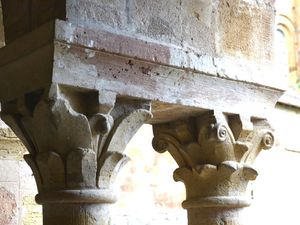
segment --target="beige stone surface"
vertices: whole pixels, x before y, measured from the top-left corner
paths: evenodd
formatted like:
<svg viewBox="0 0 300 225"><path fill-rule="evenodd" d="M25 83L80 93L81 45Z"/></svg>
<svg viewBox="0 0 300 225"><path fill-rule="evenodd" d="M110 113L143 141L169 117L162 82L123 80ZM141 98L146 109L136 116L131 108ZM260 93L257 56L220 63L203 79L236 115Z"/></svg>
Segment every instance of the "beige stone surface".
<svg viewBox="0 0 300 225"><path fill-rule="evenodd" d="M219 43L218 48L221 54L226 54L233 55L237 57L243 57L257 61L272 61L273 53L273 43L274 37L273 30L275 19L274 14L275 16L274 10L268 1L258 1L254 2L248 1L231 0L227 1L224 0L219 2L219 13L217 25L220 29L217 34Z"/></svg>
<svg viewBox="0 0 300 225"><path fill-rule="evenodd" d="M189 224L239 224L239 209L249 205L249 201L243 197L246 192L248 182L256 178L257 172L251 165L262 148L269 149L273 144L272 130L264 118L282 93L282 82L272 83L266 75L277 74L276 66L273 61L272 42L274 13L271 1L224 0L198 1L144 1L128 0L98 1L66 0L66 21L58 20L38 28L0 50L0 98L3 103L2 118L12 127L29 151L25 158L33 171L39 192L35 200L43 206L44 225L62 223L69 225L110 225L110 206L116 199L113 191L118 173L128 159L123 153L128 142L143 123L172 122L168 124L154 125L154 147L160 152L168 149L180 167L175 172L174 179L185 182L187 199L182 205L188 209ZM22 23L5 26L13 32L6 36L18 37L54 17L57 8L53 1L41 12L32 7L39 7L39 0L22 3L28 7L15 8L24 13L25 29ZM172 202L167 193L157 191L151 198L169 207L177 207L176 201ZM21 196L24 204L32 208L32 193L25 189ZM20 21L20 15L4 5L3 9L10 13L8 17ZM155 118L150 122L151 112L150 100L154 100L153 109ZM27 215L22 220L26 223L38 223ZM203 111L217 112L207 119ZM12 138L4 134L3 141ZM14 165L17 172L20 166Z"/></svg>
<svg viewBox="0 0 300 225"><path fill-rule="evenodd" d="M18 209L17 200L18 202L17 190L16 186L15 186L11 184L7 184L0 182L0 203L1 201L0 208L0 224L3 225L17 225L18 223Z"/></svg>
<svg viewBox="0 0 300 225"><path fill-rule="evenodd" d="M34 200L35 195L34 194L32 195L23 196L22 201L22 206L21 204L22 209L21 224L24 225L42 225L42 208L41 206L36 204L35 199ZM34 187L31 188L34 189Z"/></svg>
<svg viewBox="0 0 300 225"><path fill-rule="evenodd" d="M0 216L0 225L18 225L19 219L19 209L20 205L19 190L19 172L18 161L14 160L6 160L0 159Z"/></svg>
<svg viewBox="0 0 300 225"><path fill-rule="evenodd" d="M162 62L167 64L191 69L226 78L274 86L278 88L285 88L282 81L284 76L278 70L274 62L273 44L275 15L273 5L270 0L252 2L244 0L217 1L213 0L207 1L160 1L152 0L150 5L148 1L139 1L133 0L89 2L75 1L69 0L67 14L69 21L74 26L82 26L92 29L104 30L115 34L119 34L149 43L153 43L165 45L164 51L169 51L169 57ZM278 82L269 82L267 74L276 74ZM78 35L72 35L66 40L71 43L81 39ZM88 46L92 47L99 39L95 37L90 37ZM154 57L154 61L161 62ZM133 53L138 52L132 48ZM103 12L104 13L97 13L97 10Z"/></svg>
<svg viewBox="0 0 300 225"><path fill-rule="evenodd" d="M250 205L250 200L247 191L249 181L255 180L258 174L253 164L260 151L270 149L274 144L274 139L273 130L267 120L250 118L243 115L227 115L223 113L215 112L208 112L195 117L188 118L164 124L155 124L153 127L154 138L152 143L155 150L159 152L163 152L168 151L177 163L178 167L174 172L174 180L184 182L186 190L186 199L182 204L183 208L187 209L188 213L188 220L190 225L213 225L221 223L226 224L245 224L240 219L240 215L244 208Z"/></svg>
<svg viewBox="0 0 300 225"><path fill-rule="evenodd" d="M0 159L8 159L19 160L23 159L23 155L27 152L26 148L24 146L16 136L11 129L6 126L1 127L0 125ZM3 123L1 120L0 123Z"/></svg>
<svg viewBox="0 0 300 225"><path fill-rule="evenodd" d="M285 1L277 0L275 1L276 13L276 24L277 34L279 37L283 37L282 42L279 42L275 50L279 56L278 57L278 61L283 64L284 72L288 75L286 75L290 89L297 90L299 91L300 72L299 61L299 42L300 38L299 31L299 21L300 4L299 0L289 0Z"/></svg>
<svg viewBox="0 0 300 225"><path fill-rule="evenodd" d="M1 174L0 182L13 182L18 183L19 181L19 165L18 161L14 160L1 160L0 168Z"/></svg>
<svg viewBox="0 0 300 225"><path fill-rule="evenodd" d="M119 201L113 211L113 219L115 225L149 224L154 225L179 225L186 224L186 213L181 208L181 203L185 197L184 189L182 184L173 182L172 173L176 166L172 159L167 153L163 155L155 154L151 148L151 127L148 125L139 132L139 136L136 136L126 152L132 159L120 174L118 178L121 189L119 196ZM277 225L287 224L290 225L297 225L297 202L300 195L298 191L300 186L297 181L298 168L300 157L299 153L287 151L281 147L266 151L261 153L255 165L260 174L252 187L253 191L253 201L252 205L245 215L245 220L252 222L251 225L255 224L260 225L268 224L272 219L272 224ZM31 175L32 173L26 164L21 167L22 174L21 175L23 185L22 186L27 192L23 201L22 213L23 217L23 225L29 225L34 224L41 225L41 207L33 204L35 192L35 181ZM297 125L289 115L279 113L280 117L275 118L278 122L291 120L286 124L297 127ZM282 129L276 126L276 130L281 130L285 131L289 128ZM293 108L286 108L285 113L288 113L287 109L294 110ZM274 202L274 196L278 196L276 202ZM276 134L277 139L281 138ZM294 199L291 204L290 199Z"/></svg>
<svg viewBox="0 0 300 225"><path fill-rule="evenodd" d="M112 1L81 1L69 0L67 3L67 17L69 21L78 24L82 23L89 26L103 26L110 30L127 33L131 36L142 36L145 38L195 49L198 54L216 55L216 48L222 56L227 54L251 59L271 61L272 57L272 46L274 14L270 1L259 1L255 2L231 0L229 1L217 1L213 0L205 1L185 1L173 0L162 1L152 0L150 5L149 1L124 0Z"/></svg>
<svg viewBox="0 0 300 225"><path fill-rule="evenodd" d="M78 90L74 91L62 86L54 85L48 91L48 95L38 92L34 94L39 100L33 104L27 104L24 98L20 98L15 108L15 113L11 112L10 104L2 104L1 118L11 126L27 148L29 153L24 156L34 175L39 193L34 200L43 206L43 225L51 225L62 223L69 225L78 225L82 224L95 225L110 225L110 208L112 203L116 202L114 191L115 180L118 173L128 159L123 153L128 142L144 122L151 118L150 105L148 101L139 101L120 98L115 95L96 93L85 93ZM30 194L25 189L22 195L22 204L26 204L30 208L37 210L30 202ZM33 220L30 213L21 219L26 223ZM16 164L13 168L19 173L19 166L17 161L12 161ZM99 100L104 103L99 105ZM106 97L112 97L107 101ZM85 104L86 100L90 103ZM6 169L10 169L7 165Z"/></svg>
<svg viewBox="0 0 300 225"><path fill-rule="evenodd" d="M42 225L42 206L37 204L35 201L35 197L38 192L37 191L37 187L31 170L27 163L23 160L19 162L20 178L19 190L20 192L20 203L21 209L19 215L19 224L22 225Z"/></svg>

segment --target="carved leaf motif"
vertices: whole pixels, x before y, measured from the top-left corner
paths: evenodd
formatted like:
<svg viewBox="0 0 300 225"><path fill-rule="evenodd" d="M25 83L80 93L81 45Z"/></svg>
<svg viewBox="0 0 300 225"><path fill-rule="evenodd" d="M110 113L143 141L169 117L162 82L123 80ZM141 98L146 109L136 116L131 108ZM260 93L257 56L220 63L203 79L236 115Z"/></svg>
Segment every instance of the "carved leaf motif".
<svg viewBox="0 0 300 225"><path fill-rule="evenodd" d="M35 107L33 118L26 117L22 120L26 127L30 127L31 136L34 138L34 142L37 150L41 152L46 151L50 151L54 149L63 157L67 155L69 151L78 147L85 148L91 148L92 138L91 132L87 118L82 114L80 114L74 111L66 100L62 99L55 100L57 101L51 102L42 101Z"/></svg>
<svg viewBox="0 0 300 225"><path fill-rule="evenodd" d="M10 127L14 132L20 139L25 146L31 154L35 154L36 153L36 149L33 142L32 141L32 137L29 136L31 135L27 132L20 119L19 116L7 114L5 113L1 113L1 118L4 122L10 126Z"/></svg>
<svg viewBox="0 0 300 225"><path fill-rule="evenodd" d="M107 136L105 145L103 146L102 153L98 161L98 187L105 188L111 188L116 178L117 173L120 169L129 159L124 155L122 153L130 140L141 126L143 125L145 121L146 121L153 116L148 110L142 109L138 109L127 113L124 117L124 115L120 118L114 122L114 126L108 136Z"/></svg>
<svg viewBox="0 0 300 225"><path fill-rule="evenodd" d="M96 187L96 173L97 171L96 156L95 152L91 149L89 149L77 148L69 153L67 157L66 163L67 173L67 184L68 188L80 188L85 187L85 188L89 187L92 188Z"/></svg>
<svg viewBox="0 0 300 225"><path fill-rule="evenodd" d="M138 109L140 110L135 110L130 113L126 116L125 117L121 117L119 120L115 121L114 127L109 136L105 147L105 151L117 152L122 153L127 145L128 143L137 131L145 122L146 121L152 117L152 115L148 110L142 109Z"/></svg>
<svg viewBox="0 0 300 225"><path fill-rule="evenodd" d="M198 142L203 152L201 159L198 164L207 164L217 165L223 162L223 161L236 160L236 158L234 146L235 142L234 137L232 133L228 127L224 124L219 123L213 124L208 125L204 123L200 123L202 124L198 128Z"/></svg>
<svg viewBox="0 0 300 225"><path fill-rule="evenodd" d="M160 133L159 135L155 135L155 136L152 142L153 148L157 151L161 153L162 153L168 150L168 151L172 156L177 163L179 167L186 167L191 168L195 166L196 165L194 161L193 162L194 159L188 154L193 154L193 150L199 151L198 150L202 148L197 149L198 145L195 149L192 145L189 145L188 150L184 151L184 146L181 145L178 140L169 134L165 133Z"/></svg>
<svg viewBox="0 0 300 225"><path fill-rule="evenodd" d="M114 97L112 102L116 105L108 104L103 107L99 105L99 99L96 92L79 92L62 87L58 85L52 85L47 92L44 90L29 93L11 102L6 103L3 108L5 113L2 115L26 145L30 152L25 158L32 169L38 185L39 192L44 192L71 189L99 188L103 189L111 187L120 168L124 165L128 158L122 154L128 142L144 122L152 116L149 103L122 99L116 102Z"/></svg>
<svg viewBox="0 0 300 225"><path fill-rule="evenodd" d="M64 164L61 158L57 153L53 152L42 152L44 153L39 153L36 158L36 162L40 173L43 179L43 183L42 184L44 189L51 190L63 187L65 186L65 173Z"/></svg>
<svg viewBox="0 0 300 225"><path fill-rule="evenodd" d="M251 142L251 146L248 151L244 154L241 160L243 162L246 164L252 164L263 149L267 150L271 148L274 144L274 136L272 130L272 129L268 123L264 120L257 120L259 121L255 121L255 123L252 141Z"/></svg>
<svg viewBox="0 0 300 225"><path fill-rule="evenodd" d="M245 193L249 180L254 180L257 176L257 171L250 165L255 159L262 149L269 149L274 144L274 138L269 124L264 120L245 118L236 115L227 117L223 114L219 113L215 114L211 112L201 115L196 118L191 118L179 121L163 124L156 124L153 128L154 135L153 146L159 153L168 150L180 167L174 172L174 180L181 181L186 185L188 199L196 197L219 196L230 196Z"/></svg>
<svg viewBox="0 0 300 225"><path fill-rule="evenodd" d="M93 148L97 153L97 158L99 158L102 152L103 148L103 147L112 128L114 123L112 116L99 113L97 113L97 114L91 117L89 121L93 137Z"/></svg>
<svg viewBox="0 0 300 225"><path fill-rule="evenodd" d="M128 157L120 153L116 152L109 152L105 158L104 162L103 162L98 174L98 187L101 188L107 189L111 189L114 183L119 172L125 164L129 161Z"/></svg>

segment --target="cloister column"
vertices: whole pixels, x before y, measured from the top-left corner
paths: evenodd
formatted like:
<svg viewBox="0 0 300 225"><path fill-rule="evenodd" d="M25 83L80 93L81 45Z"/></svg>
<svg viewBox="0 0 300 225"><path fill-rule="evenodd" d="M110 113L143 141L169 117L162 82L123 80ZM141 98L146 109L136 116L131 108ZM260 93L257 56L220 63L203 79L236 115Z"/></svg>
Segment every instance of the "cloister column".
<svg viewBox="0 0 300 225"><path fill-rule="evenodd" d="M149 110L150 105L144 102L116 100L116 96L104 92L98 93L83 93L60 88L56 85L52 85L50 89L31 93L6 103L2 105L1 117L14 131L26 146L31 154L25 155L25 159L32 169L38 188L39 193L36 197L36 202L43 205L43 225L108 225L110 220L109 211L110 205L116 201L113 185L119 170L127 161L127 157L122 153L127 143L143 123L152 116Z"/></svg>
<svg viewBox="0 0 300 225"><path fill-rule="evenodd" d="M266 120L247 117L240 115L228 115L212 111L198 116L163 124L154 125L154 133L153 146L157 152L169 151L178 164L179 168L175 170L174 175L175 181L181 181L185 184L186 190L186 200L182 203L183 208L188 209L188 225L242 225L249 224L240 217L244 207L250 206L250 201L246 195L247 184L250 180L254 180L258 174L256 170L251 166L253 162L262 149L268 149L273 146L274 140L271 128Z"/></svg>
<svg viewBox="0 0 300 225"><path fill-rule="evenodd" d="M183 206L189 210L190 223L210 225L216 223L238 224L233 219L239 210L248 203L243 197L248 180L255 178L256 173L250 164L262 147L269 148L273 142L271 130L265 119L283 92L285 86L274 60L273 47L274 25L274 12L273 1L267 0L254 1L242 0L196 0L190 1L156 0L1 0L6 47L0 48L0 100L2 107L1 117L15 132L25 144L30 153L25 158L34 172L39 191L36 201L43 205L44 225L105 225L109 223L109 205L116 200L113 193L113 182L118 170L126 159L122 154L127 142L143 122L153 124L155 136L154 146L159 151L170 150L180 167L175 174L176 179L184 181L187 188L187 200Z"/></svg>

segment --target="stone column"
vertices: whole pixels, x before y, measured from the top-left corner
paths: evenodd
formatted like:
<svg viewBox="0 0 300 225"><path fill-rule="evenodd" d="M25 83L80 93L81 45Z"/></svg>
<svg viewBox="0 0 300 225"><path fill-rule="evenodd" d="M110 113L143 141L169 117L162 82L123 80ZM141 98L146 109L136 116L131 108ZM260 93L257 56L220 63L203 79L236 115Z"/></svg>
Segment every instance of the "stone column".
<svg viewBox="0 0 300 225"><path fill-rule="evenodd" d="M36 202L43 205L44 225L109 225L109 206L116 201L113 185L119 170L128 159L122 152L128 142L145 120L151 117L150 105L145 102L122 99L117 98L115 94L107 92L91 92L63 87L54 84L47 90L35 91L3 104L1 117L14 131L26 146L30 154L25 155L25 159L32 169L38 188L39 193L36 197Z"/></svg>
<svg viewBox="0 0 300 225"><path fill-rule="evenodd" d="M269 0L253 1L237 0L187 1L154 1L131 0L126 1L46 0L25 1L13 0L1 0L6 47L0 49L0 101L3 106L2 117L24 142L30 152L26 159L33 169L39 188L38 202L44 205L45 225L108 224L109 205L115 201L112 188L117 171L126 160L122 153L127 142L141 124L150 117L148 100L152 102L154 116L149 123L154 125L155 140L154 145L158 151L170 151L180 166L174 177L185 182L187 189L187 200L183 206L189 210L190 225L197 224L232 223L234 217L248 202L243 198L248 181L255 178L256 172L250 165L261 148L269 148L274 140L269 126L262 117L273 107L283 92L283 82L276 82L267 75L277 76L278 70L273 59L274 9ZM212 110L227 112L227 114L200 114ZM243 111L253 117L235 116ZM178 120L185 117L191 117L185 120Z"/></svg>
<svg viewBox="0 0 300 225"><path fill-rule="evenodd" d="M186 199L183 203L183 208L188 209L188 217L189 225L241 225L247 224L240 216L244 207L250 206L250 202L246 195L246 191L249 181L253 180L257 177L258 173L251 165L261 150L271 148L274 142L274 139L271 128L265 119L252 118L239 115L228 115L221 113L211 111L198 116L173 122L163 124L153 125L154 134L153 145L156 151L160 152L169 151L178 164L179 168L175 170L174 175L175 181L181 181L185 184L186 190Z"/></svg>

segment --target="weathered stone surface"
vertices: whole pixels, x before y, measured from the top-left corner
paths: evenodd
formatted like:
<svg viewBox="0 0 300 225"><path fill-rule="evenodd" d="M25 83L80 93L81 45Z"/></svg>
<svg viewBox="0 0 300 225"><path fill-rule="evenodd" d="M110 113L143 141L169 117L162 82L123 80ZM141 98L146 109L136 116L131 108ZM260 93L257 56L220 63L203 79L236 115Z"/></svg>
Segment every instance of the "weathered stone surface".
<svg viewBox="0 0 300 225"><path fill-rule="evenodd" d="M0 181L1 182L13 182L18 183L19 181L19 168L18 161L12 159L10 160L1 160L0 167L1 174Z"/></svg>
<svg viewBox="0 0 300 225"><path fill-rule="evenodd" d="M70 225L84 224L95 225L109 225L108 211L115 198L112 190L119 170L128 159L123 153L124 148L141 124L151 117L149 101L154 101L154 119L149 123L155 123L159 138L153 142L158 151L170 150L180 167L175 174L175 178L184 182L187 188L187 200L183 206L189 209L191 223L200 221L203 215L212 224L221 217L220 223L238 223L235 219L238 209L247 205L248 201L242 197L249 180L255 179L258 173L247 163L252 163L261 149L271 147L273 140L268 124L262 119L275 104L282 91L282 83L270 84L267 74L276 74L272 53L272 4L268 1L194 1L157 1L115 0L111 1L81 0L51 1L2 0L7 47L0 50L0 100L3 104L2 116L22 140L29 152L26 158L34 173L39 191L36 201L44 206L44 224L54 225L58 222ZM203 113L210 110L226 112L207 119ZM204 208L209 208L210 213L197 213ZM159 124L175 120L176 124ZM256 54L260 48L264 49L261 54ZM244 23L251 25L248 30ZM242 113L245 117L235 116ZM160 131L166 132L160 137ZM255 19L249 19L255 14Z"/></svg>
<svg viewBox="0 0 300 225"><path fill-rule="evenodd" d="M26 153L26 150L24 146L20 141L15 135L12 131L12 130L7 127L3 128L2 129L0 125L0 159L10 159L21 160L23 157L24 153Z"/></svg>
<svg viewBox="0 0 300 225"><path fill-rule="evenodd" d="M145 60L169 65L173 67L178 67L228 79L238 80L278 88L283 88L283 80L279 78L276 84L268 79L268 74L281 77L273 60L273 30L274 13L272 4L268 0L258 2L240 1L233 0L229 1L218 1L214 0L208 1L160 1L152 0L150 5L148 1L123 0L107 1L91 1L69 0L66 4L66 12L69 22L56 30L57 39L72 45L80 45L100 51L108 51L114 54L124 54L128 57L135 57ZM41 68L46 68L44 64L38 71L30 71L31 74L51 72ZM36 60L45 56L44 53L37 56ZM18 64L13 66L21 69L22 65ZM10 70L4 70L0 73L10 73ZM244 24L249 24L250 29ZM130 47L126 46L129 41ZM22 70L27 71L25 66ZM41 79L39 76L34 79ZM50 50L48 54L53 54ZM90 56L95 53L91 52ZM49 35L53 38L53 34Z"/></svg>
<svg viewBox="0 0 300 225"><path fill-rule="evenodd" d="M19 182L20 177L19 170L19 161L12 157L5 157L5 159L1 158L0 161L0 225L17 225L19 218L19 206L20 208L19 199Z"/></svg>
<svg viewBox="0 0 300 225"><path fill-rule="evenodd" d="M226 115L216 112L208 112L194 118L190 118L165 124L158 124L153 127L154 134L153 145L154 149L159 152L169 151L177 163L179 168L174 171L174 180L181 181L186 185L186 199L183 203L183 207L188 210L189 222L190 225L196 224L211 225L217 224L220 219L226 224L240 224L239 215L242 208L250 205L249 199L245 196L248 184L250 180L255 180L258 174L252 165L257 156L262 149L268 149L272 147L274 143L274 137L272 133L272 129L265 120L252 118L236 115Z"/></svg>
<svg viewBox="0 0 300 225"><path fill-rule="evenodd" d="M128 25L132 27L133 32L148 38L159 40L168 43L172 43L177 45L181 44L182 37L181 14L181 1L177 0L173 1L171 0L163 1L155 0L151 1L151 5L147 0L138 1L140 0L133 0L129 2L129 8L128 16L129 18Z"/></svg>
<svg viewBox="0 0 300 225"><path fill-rule="evenodd" d="M195 50L197 54L203 54L215 56L217 51L222 56L229 54L239 57L270 61L272 56L272 24L274 16L274 10L269 1L262 1L253 3L248 1L218 1L214 0L206 1L160 1L152 0L150 5L148 1L125 0L113 1L70 1L67 1L67 16L70 22L77 24L83 24L89 26L97 26L104 25L106 29L125 32L132 36L141 36L145 39L152 39L158 41L187 47L188 51ZM258 51L263 47L265 51Z"/></svg>
<svg viewBox="0 0 300 225"><path fill-rule="evenodd" d="M109 221L108 213L110 204L115 202L116 198L113 192L116 176L128 158L122 154L127 144L138 129L147 119L151 118L150 107L148 102L119 98L115 95L88 92L84 92L52 84L50 90L45 90L21 97L12 102L3 103L1 115L4 121L10 125L27 147L29 154L25 155L25 159L30 166L35 177L39 193L36 197L36 202L43 205L44 224L56 224L60 221L70 225L84 224L95 225L107 225ZM115 97L109 101L104 99L108 96ZM102 108L99 102L106 102Z"/></svg>
<svg viewBox="0 0 300 225"><path fill-rule="evenodd" d="M82 48L73 46L69 48L64 44L60 44L56 46L56 53L53 78L54 82L60 82L66 85L79 86L91 89L99 89L105 86L109 91L118 93L124 95L146 99L160 100L159 102L196 107L200 109L225 109L230 112L240 111L244 109L250 114L257 114L262 116L268 105L272 108L278 98L274 93L274 90L260 89L255 86L239 83L204 75L196 72L176 69L176 68L154 64L112 55L92 50L86 51ZM253 103L253 98L258 95L262 96L256 98L255 106L251 107ZM250 107L246 109L241 106L246 104ZM82 71L87 71L83 77ZM172 114L176 114L173 110ZM282 93L278 92L279 96Z"/></svg>
<svg viewBox="0 0 300 225"><path fill-rule="evenodd" d="M24 225L41 225L42 223L42 206L38 205L35 201L35 195L38 193L36 183L33 176L32 171L26 162L24 160L19 162L20 178L19 182L20 202L19 221Z"/></svg>
<svg viewBox="0 0 300 225"><path fill-rule="evenodd" d="M227 0L219 1L218 8L217 26L220 28L218 33L216 33L217 39L217 48L219 53L223 55L232 55L236 57L243 57L257 61L268 61L272 60L273 54L273 45L274 33L272 32L275 21L275 12L269 1L257 1L253 2L249 1Z"/></svg>
<svg viewBox="0 0 300 225"><path fill-rule="evenodd" d="M35 200L34 199L34 194L28 195L26 195L22 196L22 219L21 217L22 224L27 225L41 225L42 223L42 207L36 204Z"/></svg>
<svg viewBox="0 0 300 225"><path fill-rule="evenodd" d="M0 225L13 225L15 221L13 221L13 219L15 216L17 205L16 201L15 196L4 188L2 187L0 187L0 203L1 201L0 208Z"/></svg>
<svg viewBox="0 0 300 225"><path fill-rule="evenodd" d="M118 101L116 107L111 112L112 116L108 115L107 119L111 118L107 125L115 120L114 124L110 124L107 128L98 130L93 127L97 125L91 119L92 128L90 124L88 117L94 118L75 111L85 110L86 111L93 110L95 105L90 105L85 108L76 108L76 106L84 107L80 104L80 98L72 98L72 91L69 100L61 96L66 96L66 90L62 91L53 85L49 100L43 100L41 96L36 96L38 101L30 108L25 105L22 98L18 100L18 111L22 116L15 115L16 111L11 111L9 105L3 104L2 118L13 127L14 131L19 135L24 142L30 153L25 158L33 169L40 190L55 190L64 189L66 184L71 188L78 185L77 188L96 188L97 178L105 167L105 159L110 160L107 154L115 152L121 153L124 147L145 119L150 118L150 113L145 109L135 109L135 107L148 107L139 104L127 102ZM107 117L94 117L98 120ZM22 126L28 127L28 130L23 130ZM98 99L96 98L94 103L97 104ZM106 176L112 176L108 172ZM98 113L90 111L96 115ZM83 100L85 96L83 93Z"/></svg>
<svg viewBox="0 0 300 225"><path fill-rule="evenodd" d="M66 16L68 21L72 21L77 24L94 25L103 26L107 28L122 29L126 29L128 20L127 9L128 11L128 1L124 0L111 0L113 1L105 0L100 1L92 0L87 1L83 0L67 0L66 2L67 12Z"/></svg>
<svg viewBox="0 0 300 225"><path fill-rule="evenodd" d="M180 10L181 18L182 39L181 43L188 49L186 50L192 54L195 53L196 57L200 58L203 55L209 55L212 57L216 57L216 46L215 48L216 39L215 35L216 29L215 18L218 12L215 8L216 1L212 0L193 0L191 1L181 1L181 12Z"/></svg>
<svg viewBox="0 0 300 225"><path fill-rule="evenodd" d="M109 205L105 204L88 204L84 205L78 204L51 204L43 206L43 225L52 225L60 223L67 225L80 225L84 224L89 225L109 225L110 223L109 209Z"/></svg>

